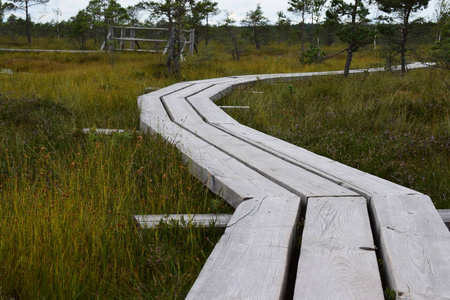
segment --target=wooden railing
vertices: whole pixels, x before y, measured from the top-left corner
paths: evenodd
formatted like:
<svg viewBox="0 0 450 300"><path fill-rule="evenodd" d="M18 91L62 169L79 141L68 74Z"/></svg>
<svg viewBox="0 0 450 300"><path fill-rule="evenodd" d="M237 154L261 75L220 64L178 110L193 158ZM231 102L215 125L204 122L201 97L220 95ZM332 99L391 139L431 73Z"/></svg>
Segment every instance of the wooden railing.
<svg viewBox="0 0 450 300"><path fill-rule="evenodd" d="M141 130L161 135L180 150L192 173L213 191L237 209L228 223L224 234L214 249L186 299L279 299L287 297L297 299L384 299L383 277L387 287L394 290L398 299L450 299L450 233L428 196L318 155L240 124L213 103L237 86L262 81L277 81L298 80L312 76L342 74L342 71L313 73L281 74L240 76L179 83L139 97L138 101L141 111ZM300 253L295 250L296 230L301 217L304 221ZM380 71L380 69L350 71L356 73ZM417 63L409 68L425 67Z"/></svg>
<svg viewBox="0 0 450 300"><path fill-rule="evenodd" d="M168 39L156 39L136 38L136 31L142 30L143 31L150 31L169 32L168 28L137 27L133 26L122 27L118 26L110 26L109 32L107 38L107 40L101 47L100 51L107 50L108 46L113 44L113 41L119 41L120 43L119 48L113 50L132 51L136 51L138 46L139 50L137 51L151 52L157 52L166 53L168 45ZM184 38L183 43L184 47L189 45L188 52L189 55L193 55L195 47L195 33L194 28L190 30L183 30L184 33L188 33L188 38L182 37ZM140 42L147 42L155 44L155 49L150 49L146 50L140 49ZM120 37L115 35L115 29L120 30ZM125 42L129 42L129 48L125 50ZM160 45L164 45L162 50L160 49Z"/></svg>

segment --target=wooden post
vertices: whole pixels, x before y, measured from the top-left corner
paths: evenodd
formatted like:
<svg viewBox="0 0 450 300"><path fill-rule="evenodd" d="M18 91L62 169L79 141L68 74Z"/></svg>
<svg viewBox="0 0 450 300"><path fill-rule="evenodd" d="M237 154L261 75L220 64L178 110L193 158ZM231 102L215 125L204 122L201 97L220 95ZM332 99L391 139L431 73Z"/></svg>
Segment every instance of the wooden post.
<svg viewBox="0 0 450 300"><path fill-rule="evenodd" d="M195 30L193 29L190 30L190 34L189 41L190 41L189 48L189 55L193 55L194 54L195 38Z"/></svg>
<svg viewBox="0 0 450 300"><path fill-rule="evenodd" d="M109 53L114 51L114 28L112 24L109 28L109 32L107 40L108 48Z"/></svg>
<svg viewBox="0 0 450 300"><path fill-rule="evenodd" d="M121 40L120 43L120 49L123 50L124 50L125 45L125 41L123 40ZM123 28L121 28L121 38L125 38L125 36L126 30Z"/></svg>
<svg viewBox="0 0 450 300"><path fill-rule="evenodd" d="M135 31L134 29L130 29L130 38L135 38ZM134 48L135 40L131 40L130 43L130 49L133 50L134 50Z"/></svg>

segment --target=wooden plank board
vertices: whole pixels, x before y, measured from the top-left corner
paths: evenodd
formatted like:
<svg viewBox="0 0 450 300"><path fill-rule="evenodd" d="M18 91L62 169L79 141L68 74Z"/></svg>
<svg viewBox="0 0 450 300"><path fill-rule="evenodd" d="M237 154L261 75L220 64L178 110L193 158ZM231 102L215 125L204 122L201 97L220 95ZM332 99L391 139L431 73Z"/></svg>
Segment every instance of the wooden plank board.
<svg viewBox="0 0 450 300"><path fill-rule="evenodd" d="M289 192L236 160L228 155L172 122L167 115L164 107L158 97L153 97L151 93L140 97L140 104L142 108L141 117L141 130L145 132L150 131L161 135L169 142L175 145L181 152L184 160L189 166L191 173L211 189L211 191L219 195L223 198L231 205L236 207L242 200L255 197L274 196L295 196Z"/></svg>
<svg viewBox="0 0 450 300"><path fill-rule="evenodd" d="M384 193L405 194L418 192L383 179L316 154L305 149L286 142L253 129L238 123L233 124L229 123L223 124L215 124L213 125L241 139L274 155L306 169L313 173L328 179L338 184L348 188L368 197L374 194Z"/></svg>
<svg viewBox="0 0 450 300"><path fill-rule="evenodd" d="M187 98L187 100L193 107L196 111L202 118L205 122L210 123L233 123L231 124L238 123L223 110L221 109L214 103L207 98L204 98L200 93Z"/></svg>
<svg viewBox="0 0 450 300"><path fill-rule="evenodd" d="M139 227L144 228L154 228L162 223L167 224L177 224L181 226L191 225L205 227L213 226L214 227L225 227L228 223L231 218L232 214L198 214L194 215L184 214L169 214L167 215L137 215L133 216L133 220L135 224Z"/></svg>
<svg viewBox="0 0 450 300"><path fill-rule="evenodd" d="M147 42L151 42L166 43L167 41L168 40L156 39L152 39L134 38L128 38L114 37L114 40L125 41L134 41Z"/></svg>
<svg viewBox="0 0 450 300"><path fill-rule="evenodd" d="M341 299L384 299L384 295L380 277L374 243L370 226L366 200L362 197L330 198L309 198L308 200L295 288L294 299L312 299L316 300Z"/></svg>
<svg viewBox="0 0 450 300"><path fill-rule="evenodd" d="M376 231L379 232L381 245L380 250L383 255L388 270L390 286L404 295L413 295L412 298L429 297L450 297L449 293L441 280L436 277L450 279L450 241L450 237L448 231L429 198L417 192L382 179L308 152L302 149L295 148L284 142L274 141L271 136L256 140L280 154L285 155L304 165L309 165L308 169L316 173L326 177L335 182L360 192L370 199L370 207L373 212L375 223L384 225L378 225ZM408 242L398 243L398 238L392 235L392 230L385 229L392 223L386 220L397 220L401 214L403 223L412 226L403 228L402 232L409 233L415 238L408 238ZM404 257L408 250L403 248L406 244L410 246L411 256L417 256L412 264ZM418 203L410 200L416 198L421 199ZM245 134L246 141L250 139L249 134ZM426 264L418 267L414 264ZM226 124L224 126L228 128L232 125ZM404 209L408 210L412 213L406 213ZM424 293L428 291L429 295ZM429 259L432 255L433 259Z"/></svg>
<svg viewBox="0 0 450 300"><path fill-rule="evenodd" d="M250 106L219 106L219 108L224 109L224 108L227 109L250 109Z"/></svg>
<svg viewBox="0 0 450 300"><path fill-rule="evenodd" d="M440 209L442 210L438 210L438 212L440 215L440 216L448 228L450 229L450 209Z"/></svg>
<svg viewBox="0 0 450 300"><path fill-rule="evenodd" d="M135 130L131 130L115 129L101 129L97 128L93 129L89 128L83 128L82 131L84 133L94 133L106 135L119 134L125 133L130 134L135 134L139 132L140 131Z"/></svg>
<svg viewBox="0 0 450 300"><path fill-rule="evenodd" d="M95 50L59 50L39 49L18 49L2 48L1 50L0 48L0 52L41 52L60 53L101 53L101 51Z"/></svg>
<svg viewBox="0 0 450 300"><path fill-rule="evenodd" d="M346 196L357 195L356 193L331 182L330 181L283 160L249 144L203 122L200 122L200 118L193 108L176 93L162 98L166 109L172 113L175 120L183 119L183 123L178 123L178 125L183 127L242 163L243 164L255 170L272 181L297 195L301 196L305 199L311 196L336 196L334 195ZM180 118L176 117L177 112L183 117Z"/></svg>
<svg viewBox="0 0 450 300"><path fill-rule="evenodd" d="M450 299L450 233L438 213L428 196L420 194L408 194L406 195L375 195L370 202L370 209L372 214L380 252L386 269L386 278L389 286L397 291L398 296L404 299Z"/></svg>
<svg viewBox="0 0 450 300"><path fill-rule="evenodd" d="M197 299L211 300L230 299L282 299L285 294L287 278L297 221L300 214L300 198L272 198L255 199L244 201L235 211L223 235L215 247L190 291L186 299L190 300Z"/></svg>

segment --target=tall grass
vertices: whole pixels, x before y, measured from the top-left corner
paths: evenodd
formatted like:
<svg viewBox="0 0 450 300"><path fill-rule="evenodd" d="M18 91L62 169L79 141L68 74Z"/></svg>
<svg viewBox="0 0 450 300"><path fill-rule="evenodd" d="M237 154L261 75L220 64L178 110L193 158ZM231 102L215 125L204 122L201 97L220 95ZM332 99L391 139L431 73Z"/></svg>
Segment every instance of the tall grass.
<svg viewBox="0 0 450 300"><path fill-rule="evenodd" d="M143 56L133 54L121 56L112 68L109 57L102 54L72 55L60 54L2 54L1 67L12 69L14 74L0 74L0 94L11 93L0 97L0 297L32 299L39 298L96 298L109 299L124 298L173 299L184 298L212 248L222 233L221 229L184 228L163 226L155 230L138 230L132 222L132 214L204 213L231 212L230 208L221 200L207 191L186 169L177 150L164 142L161 138L134 133L105 136L80 133L83 127L138 129L137 97L148 86L162 87L176 80L171 78L155 78L151 73L158 68L159 57L151 56L149 60L142 62Z"/></svg>
<svg viewBox="0 0 450 300"><path fill-rule="evenodd" d="M262 84L258 86L242 88L226 98L219 104L234 105L248 105L252 108L246 112L238 110L230 112L240 122L272 135L343 163L430 195L438 208L450 208L450 177L448 171L450 167L450 101L448 91L442 77L450 75L435 69L410 71L404 78L390 73L367 74L355 76L345 79L339 76L314 78L286 84ZM264 92L264 94L248 93L253 89Z"/></svg>

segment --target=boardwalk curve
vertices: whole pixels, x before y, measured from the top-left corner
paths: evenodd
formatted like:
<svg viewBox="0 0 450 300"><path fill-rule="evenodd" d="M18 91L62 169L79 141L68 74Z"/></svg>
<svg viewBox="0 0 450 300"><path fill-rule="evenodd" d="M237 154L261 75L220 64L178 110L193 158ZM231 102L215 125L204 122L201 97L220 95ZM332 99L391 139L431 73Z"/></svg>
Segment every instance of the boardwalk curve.
<svg viewBox="0 0 450 300"><path fill-rule="evenodd" d="M343 74L342 71L306 73L247 75L178 83L139 97L138 103L141 110L140 127L146 132L159 134L179 149L193 174L213 191L236 208L222 237L214 249L186 299L281 299L287 296L299 299L384 299L381 277L385 278L387 286L395 291L398 299L450 299L450 233L428 196L318 155L240 124L215 105L214 101L231 92L236 86L250 84L260 81L291 81L314 76ZM300 255L293 250L297 234L296 229L301 215L306 215ZM376 72L382 69L351 70L351 73ZM383 260L383 275L380 275L377 257ZM411 64L409 69L425 67L421 64Z"/></svg>

